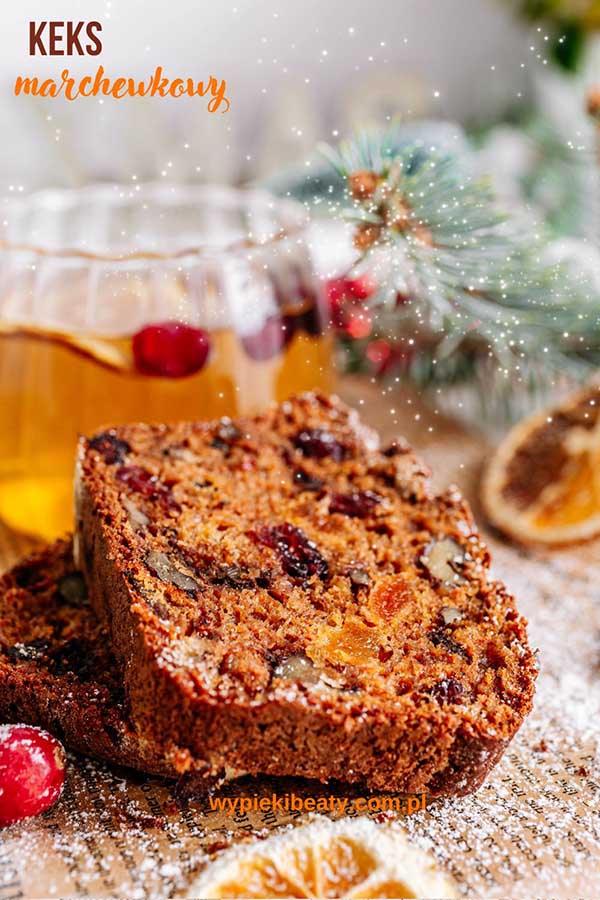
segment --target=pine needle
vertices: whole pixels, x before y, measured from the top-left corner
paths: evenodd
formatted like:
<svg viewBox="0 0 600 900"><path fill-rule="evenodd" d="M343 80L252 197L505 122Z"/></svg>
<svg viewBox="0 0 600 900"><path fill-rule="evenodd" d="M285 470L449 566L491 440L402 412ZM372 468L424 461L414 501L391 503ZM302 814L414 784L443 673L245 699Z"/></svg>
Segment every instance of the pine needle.
<svg viewBox="0 0 600 900"><path fill-rule="evenodd" d="M352 140L342 142L338 148L321 148L347 186L344 216L356 225L361 255L355 270L371 272L380 286L369 302L377 311L378 333L395 338L412 338L422 357L416 353L410 375L424 385L445 380L451 372L471 373L473 360L493 358L507 375L534 370L541 364L549 371L569 371L575 378L585 378L600 362L600 308L597 295L585 277L576 277L565 265L549 265L544 261L545 245L542 229L538 235L524 216L501 209L488 181L470 177L460 159L419 143L394 149L393 133L361 133ZM408 300L399 304L399 295Z"/></svg>

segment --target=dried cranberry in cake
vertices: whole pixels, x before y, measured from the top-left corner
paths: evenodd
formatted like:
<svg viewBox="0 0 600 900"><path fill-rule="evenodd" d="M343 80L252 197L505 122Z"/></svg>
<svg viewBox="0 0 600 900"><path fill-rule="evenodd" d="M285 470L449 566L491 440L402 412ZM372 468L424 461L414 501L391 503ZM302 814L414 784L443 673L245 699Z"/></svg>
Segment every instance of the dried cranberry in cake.
<svg viewBox="0 0 600 900"><path fill-rule="evenodd" d="M138 466L133 466L122 467L116 472L116 477L134 492L149 498L153 496L156 492L158 479L146 470Z"/></svg>
<svg viewBox="0 0 600 900"><path fill-rule="evenodd" d="M369 490L364 491L357 491L346 494L334 494L331 498L329 508L331 513L337 513L351 517L363 518L367 518L383 499L379 494Z"/></svg>
<svg viewBox="0 0 600 900"><path fill-rule="evenodd" d="M241 342L246 353L252 360L262 361L271 359L279 355L292 338L294 331L294 325L288 316L273 315L267 318L261 330L254 334L242 337Z"/></svg>
<svg viewBox="0 0 600 900"><path fill-rule="evenodd" d="M159 502L162 507L166 510L179 511L179 505L175 500L170 489L151 473L139 466L121 466L116 473L117 479L133 492L139 494L146 499Z"/></svg>
<svg viewBox="0 0 600 900"><path fill-rule="evenodd" d="M314 543L301 529L287 523L275 526L266 526L260 529L255 533L255 537L258 542L274 550L278 555L286 573L292 577L306 580L315 575L323 580L327 579L329 572L329 566Z"/></svg>
<svg viewBox="0 0 600 900"><path fill-rule="evenodd" d="M0 730L0 828L42 813L51 807L58 799L62 791L65 772L65 753L60 743L51 735L37 727L26 725L1 725Z"/></svg>
<svg viewBox="0 0 600 900"><path fill-rule="evenodd" d="M348 448L342 445L331 432L325 429L318 428L301 430L294 438L294 444L301 452L305 457L319 459L330 458L339 463L348 456Z"/></svg>
<svg viewBox="0 0 600 900"><path fill-rule="evenodd" d="M132 342L135 367L140 374L173 378L179 378L194 374L202 370L208 359L210 348L210 338L204 330L175 322L166 322L147 326L134 335Z"/></svg>
<svg viewBox="0 0 600 900"><path fill-rule="evenodd" d="M104 459L107 464L123 463L125 457L130 451L130 447L128 443L116 437L114 430L95 435L89 442L89 447L99 453Z"/></svg>
<svg viewBox="0 0 600 900"><path fill-rule="evenodd" d="M464 686L457 680L451 677L446 677L435 684L432 688L430 694L440 703L451 703L449 704L459 703L463 700L465 692Z"/></svg>

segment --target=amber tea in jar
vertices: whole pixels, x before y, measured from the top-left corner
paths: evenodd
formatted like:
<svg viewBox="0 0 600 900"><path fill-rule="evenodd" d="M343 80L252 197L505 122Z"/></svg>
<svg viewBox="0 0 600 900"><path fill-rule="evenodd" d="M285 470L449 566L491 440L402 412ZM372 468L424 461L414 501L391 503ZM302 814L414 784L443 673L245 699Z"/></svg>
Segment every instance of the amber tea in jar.
<svg viewBox="0 0 600 900"><path fill-rule="evenodd" d="M134 421L165 422L251 413L270 403L307 389L332 389L331 339L324 329L319 293L306 242L306 223L303 208L262 192L200 187L147 186L100 186L68 191L46 191L7 205L0 245L0 517L15 529L51 538L72 528L72 477L77 435L91 433L107 425Z"/></svg>

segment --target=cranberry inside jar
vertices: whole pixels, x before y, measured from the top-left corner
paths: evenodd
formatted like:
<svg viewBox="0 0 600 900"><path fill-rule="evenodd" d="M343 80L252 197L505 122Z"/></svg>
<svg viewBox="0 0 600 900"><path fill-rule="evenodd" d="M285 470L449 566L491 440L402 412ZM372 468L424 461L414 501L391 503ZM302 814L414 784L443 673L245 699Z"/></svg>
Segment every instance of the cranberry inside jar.
<svg viewBox="0 0 600 900"><path fill-rule="evenodd" d="M0 285L0 419L5 445L0 483L0 517L14 529L51 540L71 529L72 466L79 434L97 435L97 451L110 466L127 466L128 448L115 441L105 426L138 421L161 423L251 415L269 404L309 390L332 391L331 336L323 331L320 287L310 258L307 215L302 205L258 191L206 186L172 186L139 184L50 191L15 199L15 217L7 216L0 253L15 289ZM35 235L28 231L30 222L37 222Z"/></svg>

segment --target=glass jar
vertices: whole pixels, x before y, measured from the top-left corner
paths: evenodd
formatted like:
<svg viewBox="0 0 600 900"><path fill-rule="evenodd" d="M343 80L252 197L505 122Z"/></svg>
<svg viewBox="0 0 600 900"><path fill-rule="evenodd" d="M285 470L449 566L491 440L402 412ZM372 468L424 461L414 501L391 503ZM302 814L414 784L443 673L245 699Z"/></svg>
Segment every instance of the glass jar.
<svg viewBox="0 0 600 900"><path fill-rule="evenodd" d="M246 414L300 390L332 388L331 339L324 329L319 290L308 251L304 208L262 192L223 188L144 185L130 187L106 185L72 190L51 190L6 202L0 233L0 517L16 529L50 538L72 527L71 494L76 436L128 421L164 422Z"/></svg>

